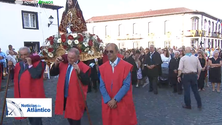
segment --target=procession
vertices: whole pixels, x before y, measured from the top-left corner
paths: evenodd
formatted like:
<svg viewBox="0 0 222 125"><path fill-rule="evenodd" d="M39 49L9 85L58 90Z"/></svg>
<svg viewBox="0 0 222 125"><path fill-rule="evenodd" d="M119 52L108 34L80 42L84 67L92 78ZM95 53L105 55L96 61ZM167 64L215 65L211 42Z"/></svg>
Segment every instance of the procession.
<svg viewBox="0 0 222 125"><path fill-rule="evenodd" d="M59 23L58 21L58 33L47 36L39 46L28 46L28 44L20 45L9 42L3 44L8 47L4 49L1 42L0 46L0 102L1 118L0 125L73 125L167 125L182 124L207 125L222 124L220 116L220 107L222 68L222 34L222 20L214 18L216 22L210 28L211 22L208 26L208 21L202 20L209 28L209 35L206 31L198 30L199 26L199 17L192 18L192 29L187 36L184 33L181 38L173 39L174 34L165 29L164 31L166 39L163 44L157 41L160 39L150 29L150 23L148 23L148 37L143 39L137 32L141 30L133 25L133 30L134 34L131 38L128 33L123 39L120 34L122 23L118 28L119 36L116 41L108 35L107 25L101 32L106 35L105 38L99 32L95 32L95 25L119 18L119 15L113 15L93 17L89 20L85 20L84 15L77 0L66 0L66 4ZM55 7L52 2L47 2L41 1L41 8ZM197 13L182 7L181 13ZM18 6L28 6L33 3L26 2ZM177 7L172 14L180 13ZM211 29L215 35L210 37ZM92 25L93 32L88 32ZM211 17L203 12L197 12L205 15ZM159 10L153 13L160 13ZM48 26L53 25L52 21ZM124 20L123 16L120 20Z"/></svg>

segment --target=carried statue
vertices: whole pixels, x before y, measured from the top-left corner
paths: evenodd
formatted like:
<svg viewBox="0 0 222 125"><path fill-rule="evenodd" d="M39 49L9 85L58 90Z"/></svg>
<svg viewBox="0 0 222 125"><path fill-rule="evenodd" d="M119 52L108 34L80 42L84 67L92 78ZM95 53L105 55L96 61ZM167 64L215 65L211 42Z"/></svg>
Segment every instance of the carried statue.
<svg viewBox="0 0 222 125"><path fill-rule="evenodd" d="M40 48L43 56L46 57L48 62L52 62L58 57L67 53L70 48L77 48L80 52L80 59L81 61L85 61L93 59L102 57L103 54L100 50L101 44L102 46L102 41L97 35L88 33L86 32L87 30L86 23L83 16L82 12L80 8L77 0L67 0L66 5L65 11L63 13L61 22L59 28L59 35L53 35L46 39L45 44L45 45Z"/></svg>
<svg viewBox="0 0 222 125"><path fill-rule="evenodd" d="M86 23L85 22L82 12L80 8L77 0L67 0L65 11L63 13L61 22L59 28L60 34L75 32L81 33L82 32L87 31Z"/></svg>

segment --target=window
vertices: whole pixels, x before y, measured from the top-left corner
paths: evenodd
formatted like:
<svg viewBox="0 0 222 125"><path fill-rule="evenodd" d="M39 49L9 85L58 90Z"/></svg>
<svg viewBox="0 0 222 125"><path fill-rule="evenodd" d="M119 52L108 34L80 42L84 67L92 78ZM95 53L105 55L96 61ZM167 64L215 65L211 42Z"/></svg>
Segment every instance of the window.
<svg viewBox="0 0 222 125"><path fill-rule="evenodd" d="M134 23L133 26L133 32L131 33L136 34L138 35L139 33L139 29L138 24Z"/></svg>
<svg viewBox="0 0 222 125"><path fill-rule="evenodd" d="M124 25L120 24L118 26L118 36L122 36L123 34L123 26Z"/></svg>
<svg viewBox="0 0 222 125"><path fill-rule="evenodd" d="M212 22L212 32L214 32L214 22Z"/></svg>
<svg viewBox="0 0 222 125"><path fill-rule="evenodd" d="M92 34L95 34L96 29L95 25L92 29Z"/></svg>
<svg viewBox="0 0 222 125"><path fill-rule="evenodd" d="M154 30L154 26L152 22L149 22L148 25L148 34L151 33L155 33L153 32Z"/></svg>
<svg viewBox="0 0 222 125"><path fill-rule="evenodd" d="M164 35L168 34L166 33L169 32L170 32L170 23L167 19L164 23Z"/></svg>
<svg viewBox="0 0 222 125"><path fill-rule="evenodd" d="M22 19L23 29L39 29L38 24L38 13L36 12L22 11Z"/></svg>
<svg viewBox="0 0 222 125"><path fill-rule="evenodd" d="M220 33L220 27L221 29L220 22L218 26L218 31L216 32Z"/></svg>
<svg viewBox="0 0 222 125"><path fill-rule="evenodd" d="M205 18L204 23L204 30L207 31L207 20Z"/></svg>
<svg viewBox="0 0 222 125"><path fill-rule="evenodd" d="M105 36L108 36L109 35L108 30L108 25L106 25L105 28Z"/></svg>
<svg viewBox="0 0 222 125"><path fill-rule="evenodd" d="M193 17L191 18L192 22L192 30L199 30L199 18L197 17Z"/></svg>
<svg viewBox="0 0 222 125"><path fill-rule="evenodd" d="M208 28L208 32L210 35L211 29L211 22L209 20L208 25L209 23Z"/></svg>

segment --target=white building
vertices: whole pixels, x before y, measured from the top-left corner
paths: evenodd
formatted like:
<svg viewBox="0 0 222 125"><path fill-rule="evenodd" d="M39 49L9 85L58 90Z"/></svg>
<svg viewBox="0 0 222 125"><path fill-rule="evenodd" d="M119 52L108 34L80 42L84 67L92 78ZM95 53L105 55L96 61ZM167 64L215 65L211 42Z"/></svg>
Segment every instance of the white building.
<svg viewBox="0 0 222 125"><path fill-rule="evenodd" d="M133 13L113 15L101 16L93 17L87 20L87 27L89 32L99 35L103 39L104 43L114 42L121 48L138 48L141 46L145 48L152 44L153 44L157 47L170 47L177 46L175 47L188 46L192 46L196 47L200 45L203 47L218 47L222 48L222 41L221 36L222 30L220 21L217 20L221 20L204 12L196 11L185 8L170 8L172 9L154 10L149 10L151 11Z"/></svg>
<svg viewBox="0 0 222 125"><path fill-rule="evenodd" d="M31 48L33 50L39 50L46 38L47 38L52 35L58 34L58 9L63 8L60 6L45 4L41 7L37 7L33 4L15 4L15 0L0 0L0 47L4 53L8 49L8 45L12 45L17 52L19 48L23 46L27 46ZM48 27L49 21L49 17L53 17L53 23L49 26Z"/></svg>

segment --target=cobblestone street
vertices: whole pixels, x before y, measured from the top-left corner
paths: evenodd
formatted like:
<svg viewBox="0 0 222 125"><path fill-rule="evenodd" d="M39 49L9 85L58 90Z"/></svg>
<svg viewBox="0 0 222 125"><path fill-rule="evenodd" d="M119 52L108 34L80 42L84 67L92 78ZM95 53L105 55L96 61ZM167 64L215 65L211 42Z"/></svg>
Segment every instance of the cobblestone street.
<svg viewBox="0 0 222 125"><path fill-rule="evenodd" d="M183 95L173 94L171 88L163 88L159 89L159 94L157 95L148 92L148 86L142 88L133 88L134 101L136 109L138 120L139 125L222 125L222 119L221 115L222 109L221 103L222 105L222 93L212 92L211 87L206 87L205 91L200 92L202 99L203 107L202 112L198 110L193 94L191 94L192 100L192 110L187 110L182 108L181 106L183 102ZM91 118L93 125L102 125L101 112L101 96L99 92L95 93L93 92L88 94L87 101ZM55 99L56 91L57 78L53 78L53 79L45 81L45 90L47 97L52 98L53 102L53 109L54 111L54 103ZM43 125L68 125L67 120L62 116L55 116L53 111L53 117L51 118L43 118ZM18 121L13 118L4 118L4 122L3 125L28 125L28 120L24 120ZM3 101L5 90L4 92L4 88L0 93L0 110L2 110ZM89 125L86 112L82 120L82 125ZM8 91L8 97L13 97L13 86L11 86ZM3 87L5 84L3 82Z"/></svg>

